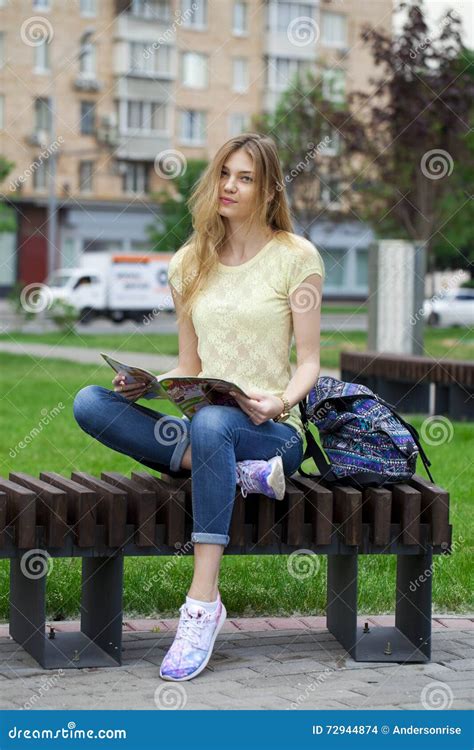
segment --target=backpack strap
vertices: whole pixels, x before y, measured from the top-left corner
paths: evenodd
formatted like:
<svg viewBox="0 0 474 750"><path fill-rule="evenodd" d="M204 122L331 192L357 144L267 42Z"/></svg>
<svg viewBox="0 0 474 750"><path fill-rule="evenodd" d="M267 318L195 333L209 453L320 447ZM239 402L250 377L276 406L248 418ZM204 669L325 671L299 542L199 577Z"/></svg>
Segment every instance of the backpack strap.
<svg viewBox="0 0 474 750"><path fill-rule="evenodd" d="M306 449L303 457L302 462L309 458L313 459L320 473L320 476L305 472L301 467L298 469L299 473L308 478L326 479L330 481L336 481L337 478L332 469L325 455L315 440L309 428L308 418L306 414L305 401L300 399L299 407L307 441Z"/></svg>

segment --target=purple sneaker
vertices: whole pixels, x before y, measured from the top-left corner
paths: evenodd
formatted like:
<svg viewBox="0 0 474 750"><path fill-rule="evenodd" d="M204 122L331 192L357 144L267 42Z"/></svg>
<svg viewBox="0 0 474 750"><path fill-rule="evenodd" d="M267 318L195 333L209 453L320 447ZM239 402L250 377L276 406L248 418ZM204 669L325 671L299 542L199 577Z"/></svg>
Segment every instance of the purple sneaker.
<svg viewBox="0 0 474 750"><path fill-rule="evenodd" d="M180 618L175 638L170 648L164 658L160 670L160 675L164 680L179 681L189 680L198 675L207 665L211 656L215 640L226 619L226 610L219 593L217 594L218 602L215 612L210 613L197 605L189 605L185 602L180 608Z"/></svg>
<svg viewBox="0 0 474 750"><path fill-rule="evenodd" d="M237 462L236 467L236 483L240 486L243 497L246 497L248 493L258 493L266 495L274 499L280 500L283 499L285 492L285 478L282 459L281 456L276 456L268 460L245 460Z"/></svg>

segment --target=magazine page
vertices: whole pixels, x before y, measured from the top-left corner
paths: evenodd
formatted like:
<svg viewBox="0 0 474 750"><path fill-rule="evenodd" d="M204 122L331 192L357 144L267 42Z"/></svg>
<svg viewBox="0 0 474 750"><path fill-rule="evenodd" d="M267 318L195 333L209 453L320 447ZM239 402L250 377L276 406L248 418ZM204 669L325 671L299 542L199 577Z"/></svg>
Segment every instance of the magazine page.
<svg viewBox="0 0 474 750"><path fill-rule="evenodd" d="M100 354L111 367L117 372L126 372L126 384L136 382L144 382L148 383L148 391L141 397L146 399L163 398L167 398L167 394L161 387L155 375L146 369L133 366L120 362L106 354L101 352Z"/></svg>
<svg viewBox="0 0 474 750"><path fill-rule="evenodd" d="M219 405L238 406L237 400L228 393L232 390L247 395L240 387L229 381L214 378L194 377L174 377L159 379L162 389L167 392L168 397L189 419L201 408L208 405Z"/></svg>

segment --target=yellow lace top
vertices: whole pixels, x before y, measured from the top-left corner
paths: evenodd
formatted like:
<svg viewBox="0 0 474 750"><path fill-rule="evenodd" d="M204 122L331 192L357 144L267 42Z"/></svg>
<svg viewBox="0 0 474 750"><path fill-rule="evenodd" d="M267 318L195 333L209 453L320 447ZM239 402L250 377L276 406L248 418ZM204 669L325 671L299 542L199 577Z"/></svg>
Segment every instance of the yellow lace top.
<svg viewBox="0 0 474 750"><path fill-rule="evenodd" d="M325 278L324 263L316 247L307 239L294 235L298 242L298 248L279 238L273 238L250 260L237 266L231 266L220 263L210 276L204 290L200 291L193 308L192 319L198 340L198 353L202 366L199 376L221 378L234 382L245 391L245 386L260 388L278 396L282 396L292 375L289 358L293 329L292 312L288 296L310 275L316 273ZM174 255L169 263L168 280L179 294L182 290L181 262L187 247L183 246ZM293 426L302 437L304 432L297 403L284 423Z"/></svg>

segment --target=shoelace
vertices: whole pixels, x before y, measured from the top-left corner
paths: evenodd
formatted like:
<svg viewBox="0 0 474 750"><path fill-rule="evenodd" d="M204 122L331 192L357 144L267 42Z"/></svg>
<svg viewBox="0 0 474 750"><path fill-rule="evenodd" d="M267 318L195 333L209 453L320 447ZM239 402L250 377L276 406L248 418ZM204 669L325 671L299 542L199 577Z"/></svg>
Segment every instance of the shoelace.
<svg viewBox="0 0 474 750"><path fill-rule="evenodd" d="M211 613L202 610L203 614L199 617L192 617L189 613L186 607L186 604L183 604L180 609L181 615L178 628L177 636L187 640L194 646L198 648L200 645L200 636L203 625L211 620Z"/></svg>
<svg viewBox="0 0 474 750"><path fill-rule="evenodd" d="M245 471L245 469L238 467L239 480L241 489L241 493L244 498L248 495L247 494L253 490L258 489L258 485L256 481L249 475Z"/></svg>

